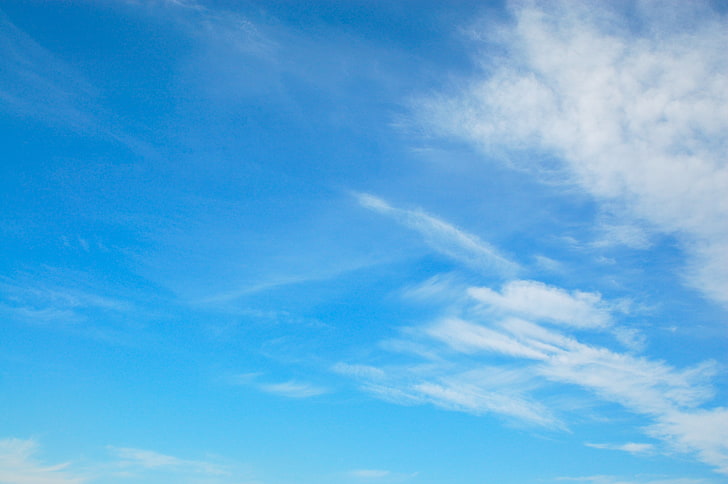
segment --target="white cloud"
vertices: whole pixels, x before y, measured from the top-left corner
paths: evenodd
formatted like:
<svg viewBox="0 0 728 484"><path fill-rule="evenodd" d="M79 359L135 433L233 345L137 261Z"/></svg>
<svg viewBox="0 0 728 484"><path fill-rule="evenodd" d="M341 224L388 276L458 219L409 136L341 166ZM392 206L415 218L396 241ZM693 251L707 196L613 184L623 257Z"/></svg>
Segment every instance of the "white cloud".
<svg viewBox="0 0 728 484"><path fill-rule="evenodd" d="M632 411L647 415L660 415L677 407L694 407L706 402L713 396L711 388L702 382L714 373L712 365L706 364L692 369L680 371L662 363L629 355L613 352L605 348L594 347L574 342L572 348L554 355L547 363L537 369L540 374L555 382L575 384L590 390L603 399L619 403Z"/></svg>
<svg viewBox="0 0 728 484"><path fill-rule="evenodd" d="M93 482L106 482L112 480L116 482L165 482L223 484L262 484L253 475L252 469L245 465L225 459L219 456L207 456L202 460L185 459L151 450L125 447L106 446L112 459L94 464Z"/></svg>
<svg viewBox="0 0 728 484"><path fill-rule="evenodd" d="M413 385L410 389L413 395L419 396L425 401L447 409L466 412L477 415L488 413L493 413L538 425L547 426L560 426L551 413L543 405L515 393L509 393L506 388L501 387L486 379L473 378L472 375L465 374L442 378L440 383L424 382Z"/></svg>
<svg viewBox="0 0 728 484"><path fill-rule="evenodd" d="M443 133L469 140L491 155L507 154L510 161L542 176L554 176L577 184L624 218L626 223L609 228L609 239L643 247L648 243L644 235L633 228L641 219L644 228L677 235L690 257L686 274L689 281L713 299L728 303L728 177L728 89L728 57L724 56L728 37L727 18L711 10L706 2L639 2L631 19L614 12L614 4L601 2L552 2L546 10L536 2L512 2L513 24L509 29L490 29L487 40L501 45L506 55L494 61L490 50L482 59L488 73L473 79L464 90L421 103L421 116ZM562 161L558 170L538 164L531 150L547 153ZM486 27L473 29L479 38Z"/></svg>
<svg viewBox="0 0 728 484"><path fill-rule="evenodd" d="M596 476L574 477L561 477L554 480L558 482L574 482L588 484L717 484L717 481L706 479L682 478L673 478L647 477L641 478L637 477L623 478L614 476L598 475Z"/></svg>
<svg viewBox="0 0 728 484"><path fill-rule="evenodd" d="M12 438L0 440L0 482L7 484L80 484L88 479L76 475L72 475L68 469L70 464L66 463L48 466L39 463L34 457L40 448L34 440L27 440Z"/></svg>
<svg viewBox="0 0 728 484"><path fill-rule="evenodd" d="M547 358L543 352L524 344L502 332L455 318L447 318L426 329L427 334L434 338L446 343L455 350L465 353L472 353L478 351L489 351L512 356L539 360Z"/></svg>
<svg viewBox="0 0 728 484"><path fill-rule="evenodd" d="M39 118L49 123L79 130L87 130L94 124L89 107L89 100L95 98L98 93L83 78L15 25L11 21L4 13L0 11L0 66L4 74L0 79L0 111L8 110L14 114Z"/></svg>
<svg viewBox="0 0 728 484"><path fill-rule="evenodd" d="M40 450L39 445L32 439L27 440L12 438L0 439L0 483L7 484L81 484L87 482L105 482L118 479L140 480L145 477L167 475L177 477L176 482L201 482L199 478L210 483L253 482L249 480L240 481L248 472L233 472L233 466L198 460L187 460L153 451L141 449L109 446L108 449L113 456L113 460L106 460L93 463L86 462L83 471L73 470L77 465L70 463L46 465L38 461L35 456Z"/></svg>
<svg viewBox="0 0 728 484"><path fill-rule="evenodd" d="M612 329L612 332L616 338L621 344L630 349L636 351L644 350L647 345L647 337L637 329L624 327L617 327Z"/></svg>
<svg viewBox="0 0 728 484"><path fill-rule="evenodd" d="M650 434L671 444L675 449L679 451L697 454L699 459L716 467L720 473L728 474L728 408L719 407L707 410L703 409L689 410L674 410L661 415L656 424L647 429Z"/></svg>
<svg viewBox="0 0 728 484"><path fill-rule="evenodd" d="M546 256L542 255L535 255L534 258L537 266L543 270L550 272L561 272L565 269L563 263Z"/></svg>
<svg viewBox="0 0 728 484"><path fill-rule="evenodd" d="M452 275L437 274L423 282L405 288L401 294L408 299L431 304L437 304L450 303L463 295L465 286Z"/></svg>
<svg viewBox="0 0 728 484"><path fill-rule="evenodd" d="M600 228L600 237L591 244L595 247L605 247L621 245L637 249L647 249L651 247L651 243L648 236L647 231L634 224L632 225L602 225Z"/></svg>
<svg viewBox="0 0 728 484"><path fill-rule="evenodd" d="M599 449L616 450L628 452L634 454L645 454L654 452L654 445L647 443L636 443L630 442L623 444L588 443L585 444L586 446Z"/></svg>
<svg viewBox="0 0 728 484"><path fill-rule="evenodd" d="M520 422L560 429L568 425L559 414L559 401L543 395L566 395L579 389L599 401L617 403L629 412L642 416L646 420L645 433L679 452L689 453L723 473L728 471L728 431L725 427L726 409L706 409L715 394L710 381L717 371L715 362L707 361L691 368L679 369L661 361L633 354L640 349L638 344L630 344L629 353L619 352L604 346L584 343L561 331L574 330L580 321L591 321L593 330L600 331L607 320L605 309L610 304L593 294L573 292L528 281L512 281L500 293L486 288L462 288L471 298L455 296L453 304L445 305L447 314L425 325L403 329L399 341L389 341L381 347L425 361L421 363L384 366L338 364L339 371L358 379L364 389L385 400L406 405L429 403L450 410L476 414L494 413ZM634 453L645 453L649 449L646 444L619 445L595 444L591 446L617 449ZM558 331L538 323L555 319L569 322ZM519 295L521 290L535 292L538 296L532 301ZM496 306L498 311L482 310L483 301ZM417 346L419 351L408 351L410 346Z"/></svg>
<svg viewBox="0 0 728 484"><path fill-rule="evenodd" d="M518 265L508 259L491 246L475 235L466 232L440 219L419 210L411 210L396 208L379 198L369 194L361 193L355 195L360 204L364 207L391 217L401 224L420 233L428 245L437 251L473 269L487 273L493 273L511 275L518 271Z"/></svg>
<svg viewBox="0 0 728 484"><path fill-rule="evenodd" d="M33 323L37 323L42 324L50 322L65 322L70 323L82 321L83 317L71 310L51 308L38 308L0 303L0 313L4 314L11 318Z"/></svg>
<svg viewBox="0 0 728 484"><path fill-rule="evenodd" d="M536 386L531 377L523 372L490 368L481 368L477 371L468 371L453 365L449 372L437 367L386 367L387 377L381 381L364 381L362 388L376 397L394 404L409 406L414 405L430 404L447 410L468 413L474 415L497 414L519 424L551 428L564 428L563 424L549 408L527 395L528 386ZM521 381L504 382L504 374L508 379Z"/></svg>
<svg viewBox="0 0 728 484"><path fill-rule="evenodd" d="M391 472L386 470L366 469L357 469L349 472L349 475L356 478L365 479L378 479L389 476Z"/></svg>
<svg viewBox="0 0 728 484"><path fill-rule="evenodd" d="M597 293L563 289L536 281L514 280L505 283L499 291L486 287L469 287L454 282L453 277L435 277L403 293L409 300L435 302L445 314L424 326L403 328L400 338L383 342L381 348L424 360L424 364L379 366L337 364L339 371L360 380L364 389L385 400L404 405L430 403L446 409L476 414L494 413L522 422L556 428L565 426L558 414L558 399L536 399L533 392L548 393L549 389L560 393L581 389L599 400L620 404L625 410L643 416L648 423L647 433L682 452L693 453L703 462L715 466L719 472L725 472L724 459L728 458L726 439L719 434L694 432L689 415L699 415L715 394L710 381L716 371L716 362L707 361L692 368L678 369L658 360L635 355L646 345L645 337L637 330L614 325L612 313L628 311L625 301L609 302ZM544 323L560 327L562 331L608 330L630 352L624 353L603 346L582 343L571 335L545 327ZM431 218L392 207L381 199L367 195L359 195L361 204L406 222L408 216L427 222ZM630 444L619 449L638 453L648 448ZM495 361L499 368L482 371ZM438 221L437 227L448 224Z"/></svg>
<svg viewBox="0 0 728 484"><path fill-rule="evenodd" d="M352 478L358 481L367 481L386 482L390 483L407 481L417 476L418 472L412 473L401 473L380 469L354 469L346 473L347 477Z"/></svg>
<svg viewBox="0 0 728 484"><path fill-rule="evenodd" d="M610 317L609 310L599 294L579 291L568 292L562 289L534 281L517 280L506 283L500 293L484 287L470 289L469 294L479 301L486 304L495 309L530 318L579 327L596 327L605 326L610 323Z"/></svg>
<svg viewBox="0 0 728 484"><path fill-rule="evenodd" d="M123 448L110 446L109 450L122 460L119 464L124 467L140 467L146 469L162 469L188 473L197 473L211 475L225 475L229 474L228 470L219 465L203 461L186 460L152 451L148 450L132 448Z"/></svg>
<svg viewBox="0 0 728 484"><path fill-rule="evenodd" d="M371 380L380 379L385 376L385 372L378 368L367 365L356 365L340 362L335 364L332 368L335 372L359 378L365 378Z"/></svg>
<svg viewBox="0 0 728 484"><path fill-rule="evenodd" d="M314 385L306 382L289 381L287 382L264 384L260 385L259 387L262 391L290 398L307 398L321 395L329 392L330 391L326 388Z"/></svg>
<svg viewBox="0 0 728 484"><path fill-rule="evenodd" d="M90 310L121 314L130 312L136 309L132 303L120 299L100 295L90 290L78 287L74 287L66 281L66 285L54 282L55 277L45 277L51 281L38 280L28 276L12 279L0 276L0 313L6 313L11 317L36 324L53 323L74 323L85 320L88 316L83 312Z"/></svg>
<svg viewBox="0 0 728 484"><path fill-rule="evenodd" d="M534 374L504 365L497 367L479 363L474 366L460 364L457 354L441 355L435 347L429 346L425 358L435 354L434 360L421 364L392 365L384 367L339 363L334 367L338 372L349 375L361 383L364 390L383 400L402 405L430 404L449 410L479 415L491 413L498 414L516 422L548 427L564 427L557 417L545 406L529 396L528 392L542 386ZM509 340L507 335L491 334L502 341L492 344L479 341L470 346L465 343L471 330L478 330L470 323L444 319L439 329L435 324L424 329L418 334L414 331L412 337L434 338L438 342L452 343L452 338L461 338L451 348L469 354L476 351L492 351L518 357L543 357L538 351ZM444 334L439 331L455 333L462 331L460 335ZM399 345L390 345L396 351Z"/></svg>
<svg viewBox="0 0 728 484"><path fill-rule="evenodd" d="M73 132L98 136L110 141L121 144L133 152L147 157L154 152L149 145L127 133L125 129L100 102L102 92L90 83L79 71L13 24L6 14L0 11L0 70L3 74L0 78L0 112L7 112L25 118L34 118L54 128L60 128Z"/></svg>
<svg viewBox="0 0 728 484"><path fill-rule="evenodd" d="M263 392L290 398L300 399L313 397L325 394L331 391L327 388L306 382L291 380L283 382L273 383L260 381L260 377L264 375L259 372L249 372L230 376L224 379L230 384L251 386ZM342 363L333 367L334 371L346 374L349 373L356 374L361 371L358 367L365 368L360 365L347 365Z"/></svg>

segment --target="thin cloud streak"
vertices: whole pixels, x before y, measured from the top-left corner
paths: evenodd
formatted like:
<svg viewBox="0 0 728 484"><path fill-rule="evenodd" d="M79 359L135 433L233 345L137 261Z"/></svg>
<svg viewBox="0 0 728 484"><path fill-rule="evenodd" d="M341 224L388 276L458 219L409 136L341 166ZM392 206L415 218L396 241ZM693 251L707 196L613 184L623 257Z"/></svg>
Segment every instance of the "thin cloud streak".
<svg viewBox="0 0 728 484"><path fill-rule="evenodd" d="M349 471L349 475L356 478L367 479L378 479L389 476L392 472L384 470L368 469L358 469L356 470Z"/></svg>
<svg viewBox="0 0 728 484"><path fill-rule="evenodd" d="M354 195L361 206L373 211L389 216L402 225L414 230L420 234L428 245L438 252L482 273L493 273L511 276L519 271L519 266L501 254L494 248L475 235L464 231L440 219L420 210L411 210L394 207L382 199L367 193L355 193Z"/></svg>
<svg viewBox="0 0 728 484"><path fill-rule="evenodd" d="M654 444L644 443L636 443L630 442L623 444L588 443L584 444L588 447L597 448L597 449L614 450L622 451L634 454L646 454L653 453L655 449Z"/></svg>
<svg viewBox="0 0 728 484"><path fill-rule="evenodd" d="M186 460L152 451L148 450L132 448L116 447L110 446L109 451L121 460L118 464L122 467L140 467L146 469L167 469L189 473L196 473L212 475L228 475L229 471L221 466L207 462L201 461Z"/></svg>
<svg viewBox="0 0 728 484"><path fill-rule="evenodd" d="M71 465L67 463L48 466L40 463L35 459L35 455L39 450L39 445L33 439L27 440L12 438L0 440L0 482L11 484L81 484L88 479L77 474L73 475L68 469Z"/></svg>
<svg viewBox="0 0 728 484"><path fill-rule="evenodd" d="M382 469L354 469L346 472L346 476L360 482L378 482L387 483L404 482L414 478L419 474L418 472L410 473L400 473Z"/></svg>
<svg viewBox="0 0 728 484"><path fill-rule="evenodd" d="M325 387L302 381L292 380L273 383L260 381L262 374L258 372L246 373L230 377L225 380L230 384L250 386L260 391L274 395L295 399L302 399L314 397L330 393L330 389Z"/></svg>
<svg viewBox="0 0 728 484"><path fill-rule="evenodd" d="M3 74L0 78L0 109L25 118L34 118L52 127L80 134L96 136L121 144L137 155L152 157L158 155L149 143L131 134L126 126L101 103L103 93L68 64L20 29L0 10L0 68Z"/></svg>
<svg viewBox="0 0 728 484"><path fill-rule="evenodd" d="M629 478L617 477L617 476L595 475L597 476L573 477L560 477L553 480L556 482L571 482L587 484L718 484L718 482L711 479L675 478L660 478L648 477L641 479L633 477Z"/></svg>
<svg viewBox="0 0 728 484"><path fill-rule="evenodd" d="M205 482L223 484L246 482L259 482L243 477L250 472L242 471L230 463L222 464L205 460L188 460L150 450L125 447L106 446L111 459L107 458L93 462L84 459L83 467L77 462L47 465L39 461L35 456L41 451L39 443L32 439L5 438L0 440L0 482L7 484L63 484L104 483L112 480L153 482L170 477L180 483Z"/></svg>
<svg viewBox="0 0 728 484"><path fill-rule="evenodd" d="M265 392L290 398L299 399L308 398L325 394L330 391L326 388L303 382L291 381L286 382L260 385L260 389Z"/></svg>
<svg viewBox="0 0 728 484"><path fill-rule="evenodd" d="M98 96L94 89L78 75L54 57L51 53L14 25L4 13L0 10L0 64L3 68L3 76L0 76L0 108L25 116L40 118L47 122L75 130L90 130L95 123L89 109L89 100Z"/></svg>

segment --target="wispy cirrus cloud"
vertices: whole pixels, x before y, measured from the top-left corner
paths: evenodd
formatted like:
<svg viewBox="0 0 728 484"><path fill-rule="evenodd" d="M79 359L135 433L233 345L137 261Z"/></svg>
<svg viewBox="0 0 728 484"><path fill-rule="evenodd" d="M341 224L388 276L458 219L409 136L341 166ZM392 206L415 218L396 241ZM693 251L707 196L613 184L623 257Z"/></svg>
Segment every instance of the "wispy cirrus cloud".
<svg viewBox="0 0 728 484"><path fill-rule="evenodd" d="M645 230L677 235L689 258L684 273L688 281L714 300L728 303L728 226L725 222L728 206L728 166L725 154L728 150L728 92L725 88L728 68L724 47L728 41L727 16L713 10L708 2L637 2L631 18L604 2L555 2L547 9L536 2L516 1L509 3L514 22L508 27L493 28L477 23L469 32L474 41L499 48L505 55L494 59L490 50L478 59L485 69L455 91L422 101L417 108L425 124L446 135L468 140L489 155L499 156L513 165L550 180L578 185L602 203L604 210L618 216L604 228L602 241L640 247L650 245ZM557 166L541 164L536 154L547 154L550 162L558 159Z"/></svg>
<svg viewBox="0 0 728 484"><path fill-rule="evenodd" d="M412 405L431 404L447 410L463 412L475 415L496 414L515 422L547 427L560 428L563 424L551 409L527 393L542 386L538 379L517 368L501 365L497 366L484 361L476 366L466 364L456 355L443 354L435 347L425 344L428 354L424 361L415 364L381 366L341 363L332 366L334 371L351 377L358 381L364 390L383 400L402 405ZM396 349L400 345L387 345Z"/></svg>
<svg viewBox="0 0 728 484"><path fill-rule="evenodd" d="M263 373L255 373L246 373L226 378L229 383L235 385L243 385L252 387L263 392L288 398L297 399L309 398L326 394L331 392L329 388L308 382L296 380L291 380L280 382L262 381Z"/></svg>
<svg viewBox="0 0 728 484"><path fill-rule="evenodd" d="M98 95L94 88L80 76L53 56L50 52L13 24L4 13L0 10L0 63L3 67L3 74L0 78L0 108L24 116L40 118L45 121L74 129L88 129L93 126L94 121L88 110L89 101Z"/></svg>
<svg viewBox="0 0 728 484"><path fill-rule="evenodd" d="M117 142L136 153L147 156L155 154L150 144L134 136L102 102L103 92L78 71L47 47L39 43L15 24L1 9L0 12L0 111L6 111L14 116L35 119L53 127Z"/></svg>
<svg viewBox="0 0 728 484"><path fill-rule="evenodd" d="M488 288L471 288L469 292L471 296L494 310L521 315L529 318L578 327L601 327L610 324L610 312L599 294L579 291L570 292L536 281L516 280L508 282L499 293Z"/></svg>
<svg viewBox="0 0 728 484"><path fill-rule="evenodd" d="M39 445L35 440L27 439L8 438L0 440L0 482L11 484L80 484L89 480L78 472L70 471L70 463L65 463L53 465L46 465L37 460L35 456L39 450Z"/></svg>
<svg viewBox="0 0 728 484"><path fill-rule="evenodd" d="M445 314L432 322L402 329L400 338L382 342L381 349L405 354L420 361L404 365L371 365L338 363L333 370L357 379L365 390L383 400L402 405L432 404L445 409L478 415L492 413L520 422L557 429L569 427L569 417L551 396L582 391L591 394L595 402L612 402L643 418L647 424L641 429L646 436L656 439L656 443L585 444L594 448L623 451L638 455L679 452L691 455L721 473L728 473L728 443L724 407L715 407L712 380L718 370L718 364L709 360L684 369L639 354L646 346L646 337L637 329L618 325L615 313L627 313L630 305L627 300L607 301L599 293L565 289L537 281L510 280L499 289L484 287L466 287L447 276L439 275L402 292L409 299L441 307ZM608 346L584 343L568 332L573 330L607 332L628 349L629 353L613 350ZM397 219L404 225L415 228L398 209L375 197L359 199L363 206ZM644 247L643 228L636 228L612 239L628 239L631 247ZM676 479L647 479L639 482L651 483L712 482L708 480ZM429 243L439 252L448 254L440 245ZM623 482L616 478L604 477L603 482ZM467 265L466 259L450 255L454 260ZM427 239L428 231L417 229Z"/></svg>
<svg viewBox="0 0 728 484"><path fill-rule="evenodd" d="M133 303L127 300L104 294L103 288L93 288L80 281L72 281L73 277L59 277L55 270L48 268L48 274L37 276L24 275L14 278L0 277L0 312L14 319L36 324L61 323L74 323L86 320L88 311L94 311L117 315L134 312L138 310Z"/></svg>
<svg viewBox="0 0 728 484"><path fill-rule="evenodd" d="M265 392L290 398L307 398L329 393L328 389L323 387L304 382L290 381L285 382L262 384L259 388Z"/></svg>
<svg viewBox="0 0 728 484"><path fill-rule="evenodd" d="M446 409L478 415L488 413L500 415L510 420L556 429L569 427L569 416L560 407L555 395L584 393L598 402L612 402L645 419L644 434L660 441L665 449L689 454L725 473L728 456L728 442L724 426L725 409L710 405L715 393L711 380L717 370L716 362L706 361L690 368L678 369L664 362L635 354L616 351L606 346L585 343L565 332L574 329L604 332L602 325L611 321L613 305L592 294L587 296L529 281L524 287L547 299L551 298L564 304L540 303L509 294L509 286L517 294L523 281L512 281L500 292L485 288L462 288L463 294L444 308L446 314L420 326L404 328L399 338L383 342L382 349L408 354L413 363L387 366L339 363L334 370L357 379L365 390L382 399L405 405L429 403ZM637 453L647 450L646 444L623 445L620 450ZM497 311L482 310L485 303L495 305ZM590 320L599 324L579 326L580 322ZM600 448L618 448L605 444L593 444ZM553 326L554 320L564 320L568 323ZM444 288L446 294L452 294L452 286ZM429 291L439 287L428 284ZM419 351L407 351L415 345Z"/></svg>
<svg viewBox="0 0 728 484"><path fill-rule="evenodd" d="M519 270L519 265L510 260L489 244L485 242L475 235L458 228L453 225L423 211L398 208L391 205L382 199L370 194L358 193L354 195L361 206L390 217L401 224L418 232L433 249L473 269L487 273L491 273L511 275Z"/></svg>
<svg viewBox="0 0 728 484"><path fill-rule="evenodd" d="M226 467L206 461L187 460L153 451L142 449L110 446L108 449L118 460L117 465L123 468L132 468L136 467L144 469L170 470L177 472L212 475L214 476L229 475L230 471Z"/></svg>
<svg viewBox="0 0 728 484"><path fill-rule="evenodd" d="M507 333L457 318L448 317L440 320L425 329L425 333L436 340L461 353L469 354L486 351L516 357L538 360L543 360L547 358L547 354L544 349L555 349L554 346L547 345L542 348L535 347L531 345L525 344Z"/></svg>
<svg viewBox="0 0 728 484"><path fill-rule="evenodd" d="M586 446L599 449L623 451L634 454L646 454L654 452L655 446L649 443L639 443L630 442L622 444L594 443L585 443Z"/></svg>
<svg viewBox="0 0 728 484"><path fill-rule="evenodd" d="M676 451L691 455L722 473L727 473L728 445L721 420L725 410L712 402L716 392L711 382L718 370L717 362L708 360L687 368L677 368L663 361L640 355L646 344L645 336L637 329L620 325L618 316L628 314L630 303L626 300L607 301L599 293L567 289L533 280L508 279L500 288L469 286L450 276L439 275L402 292L407 298L439 309L440 314L427 322L401 329L400 336L380 342L380 349L409 357L411 363L398 365L336 364L334 370L358 380L363 389L384 400L403 405L431 404L445 409L478 415L495 414L512 421L555 429L569 428L569 415L561 409L557 396L567 394L585 396L593 401L614 403L644 420L643 433L659 442L656 452ZM473 268L473 260L490 263L502 260L497 249L441 220L421 212L401 209L371 195L358 194L361 206L395 219L403 225L415 229L432 248L449 256L461 265ZM612 349L610 344L595 344L588 335L590 331L609 335L629 351ZM647 447L629 446L620 450L636 452Z"/></svg>
<svg viewBox="0 0 728 484"><path fill-rule="evenodd" d="M345 476L358 482L371 482L394 483L404 482L414 478L419 474L418 472L412 473L406 473L394 472L389 470L379 469L354 469L347 472Z"/></svg>
<svg viewBox="0 0 728 484"><path fill-rule="evenodd" d="M348 472L348 474L352 477L363 479L378 479L383 478L388 476L392 473L386 470L370 469L356 469Z"/></svg>
<svg viewBox="0 0 728 484"><path fill-rule="evenodd" d="M672 409L658 416L657 422L646 429L647 433L666 442L676 451L695 454L699 459L716 467L719 472L728 475L728 407L716 407L708 409L692 409L688 410Z"/></svg>
<svg viewBox="0 0 728 484"><path fill-rule="evenodd" d="M36 458L42 449L35 439L4 438L0 440L0 482L8 484L77 484L96 482L138 481L151 482L158 480L168 482L167 478L172 478L174 482L189 483L206 482L219 484L240 483L261 483L250 477L250 471L230 462L222 462L220 458L213 458L202 460L183 459L175 456L146 449L107 446L108 457L92 462L85 458L82 462L67 462L59 464L48 465Z"/></svg>
<svg viewBox="0 0 728 484"><path fill-rule="evenodd" d="M595 476L573 477L561 477L554 480L557 482L572 482L588 484L717 484L717 481L710 479L678 478L662 478L659 476L653 476L637 477L633 476L628 478L615 476L601 475L593 475Z"/></svg>

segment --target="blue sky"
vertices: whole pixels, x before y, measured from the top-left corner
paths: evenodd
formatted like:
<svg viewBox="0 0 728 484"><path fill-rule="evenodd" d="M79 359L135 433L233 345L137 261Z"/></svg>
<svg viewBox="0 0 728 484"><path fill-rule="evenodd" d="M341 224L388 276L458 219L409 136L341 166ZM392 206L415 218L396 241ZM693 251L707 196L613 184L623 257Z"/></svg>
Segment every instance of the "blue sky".
<svg viewBox="0 0 728 484"><path fill-rule="evenodd" d="M41 1L8 1L0 4L0 247L0 483L109 483L306 484L310 483L719 484L728 477L728 159L728 13L723 2L453 2Z"/></svg>

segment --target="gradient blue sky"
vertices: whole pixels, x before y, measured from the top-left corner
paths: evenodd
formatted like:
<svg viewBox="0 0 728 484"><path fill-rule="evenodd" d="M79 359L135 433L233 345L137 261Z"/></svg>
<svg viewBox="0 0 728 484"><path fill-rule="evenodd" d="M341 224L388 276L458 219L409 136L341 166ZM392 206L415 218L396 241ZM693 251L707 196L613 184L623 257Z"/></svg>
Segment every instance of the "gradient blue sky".
<svg viewBox="0 0 728 484"><path fill-rule="evenodd" d="M9 1L0 3L0 484L142 483L225 484L489 483L512 484L719 484L728 478L728 26L725 2L225 1Z"/></svg>

